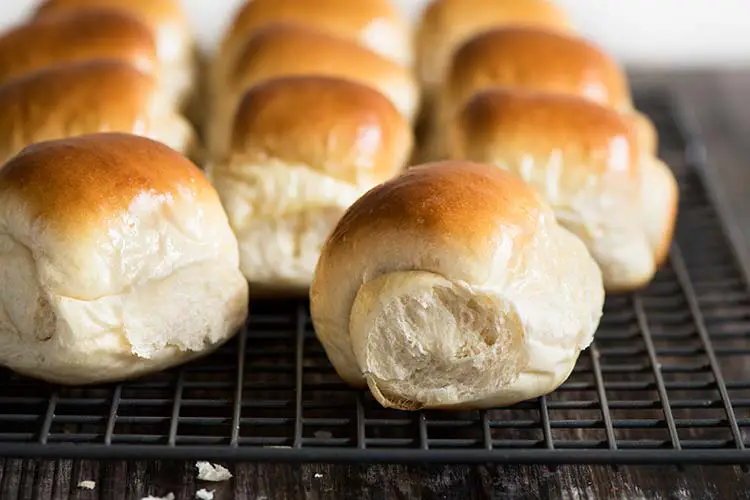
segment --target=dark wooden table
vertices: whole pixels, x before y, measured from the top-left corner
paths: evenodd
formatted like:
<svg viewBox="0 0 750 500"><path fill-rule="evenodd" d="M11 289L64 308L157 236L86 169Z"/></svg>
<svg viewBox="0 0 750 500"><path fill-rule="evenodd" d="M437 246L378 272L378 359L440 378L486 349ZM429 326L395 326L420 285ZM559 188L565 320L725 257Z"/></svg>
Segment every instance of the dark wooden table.
<svg viewBox="0 0 750 500"><path fill-rule="evenodd" d="M150 462L37 461L0 459L0 499L78 499L137 500L148 495L162 496L172 491L177 499L192 499L199 488L215 489L215 499L324 499L341 498L349 500L418 498L453 499L648 499L731 499L750 498L750 475L735 467L636 467L568 466L552 470L545 467L446 466L430 467L387 465L359 466L324 465L228 464L235 478L227 482L216 484L197 483L193 462ZM745 222L750 214L750 71L679 72L631 71L634 86L662 83L671 87L690 108L697 119L710 162L718 168L720 187L728 207ZM742 250L750 252L750 224L742 224L740 234ZM96 480L96 489L92 491L76 488L80 480Z"/></svg>

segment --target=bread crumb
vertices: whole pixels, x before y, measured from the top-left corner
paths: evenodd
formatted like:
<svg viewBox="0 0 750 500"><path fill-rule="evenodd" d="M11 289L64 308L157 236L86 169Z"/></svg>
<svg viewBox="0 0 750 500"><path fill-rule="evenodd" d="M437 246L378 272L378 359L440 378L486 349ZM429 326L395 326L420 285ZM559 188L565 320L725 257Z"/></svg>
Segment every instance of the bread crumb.
<svg viewBox="0 0 750 500"><path fill-rule="evenodd" d="M206 461L199 461L195 464L198 471L197 479L205 481L218 482L229 480L233 475L227 469L220 465L216 464L212 464Z"/></svg>
<svg viewBox="0 0 750 500"><path fill-rule="evenodd" d="M214 491L212 490L201 489L196 492L195 496L197 500L213 500L214 498Z"/></svg>
<svg viewBox="0 0 750 500"><path fill-rule="evenodd" d="M140 500L175 500L175 496L174 494L170 492L171 493L167 493L167 495L163 497L156 497L152 496L144 497Z"/></svg>
<svg viewBox="0 0 750 500"><path fill-rule="evenodd" d="M89 480L84 480L79 482L77 486L82 489L94 490L96 486L96 482Z"/></svg>

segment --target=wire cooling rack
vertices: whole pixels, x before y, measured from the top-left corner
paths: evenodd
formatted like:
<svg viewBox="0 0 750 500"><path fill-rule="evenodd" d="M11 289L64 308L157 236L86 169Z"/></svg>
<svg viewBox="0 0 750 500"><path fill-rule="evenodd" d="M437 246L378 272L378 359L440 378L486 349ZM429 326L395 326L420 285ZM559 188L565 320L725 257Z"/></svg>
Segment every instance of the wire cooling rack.
<svg viewBox="0 0 750 500"><path fill-rule="evenodd" d="M594 345L582 354L571 378L555 393L510 408L478 412L404 412L382 409L368 393L350 390L335 375L313 333L306 302L255 302L248 324L236 339L212 356L177 369L137 381L96 388L58 388L0 371L0 456L118 458L166 458L223 460L306 461L420 461L535 463L750 463L750 453L745 453L750 425L750 299L743 262L734 253L727 234L733 233L710 200L704 183L711 183L710 168L703 164L701 148L668 94L645 91L637 104L654 119L661 136L661 156L673 167L681 186L681 204L675 242L668 263L649 288L637 294L610 298Z"/></svg>

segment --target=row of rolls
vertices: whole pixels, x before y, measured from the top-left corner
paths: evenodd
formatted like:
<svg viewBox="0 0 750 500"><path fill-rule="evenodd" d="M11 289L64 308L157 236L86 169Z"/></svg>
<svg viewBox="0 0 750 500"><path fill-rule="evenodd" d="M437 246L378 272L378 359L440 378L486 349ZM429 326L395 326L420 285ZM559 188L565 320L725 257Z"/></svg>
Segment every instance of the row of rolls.
<svg viewBox="0 0 750 500"><path fill-rule="evenodd" d="M217 48L210 54L199 51L178 0L45 0L24 23L0 35L0 202L0 362L15 371L54 383L89 384L122 380L171 367L208 353L231 338L252 311L253 297L308 297L314 329L337 373L351 386L368 389L383 406L409 410L424 408L482 408L511 404L550 392L564 382L597 330L606 294L635 291L647 285L668 256L678 204L678 186L670 169L657 157L658 139L653 123L635 108L626 75L615 59L578 33L564 11L547 0L432 0L414 26L387 0L248 0L235 12Z"/></svg>

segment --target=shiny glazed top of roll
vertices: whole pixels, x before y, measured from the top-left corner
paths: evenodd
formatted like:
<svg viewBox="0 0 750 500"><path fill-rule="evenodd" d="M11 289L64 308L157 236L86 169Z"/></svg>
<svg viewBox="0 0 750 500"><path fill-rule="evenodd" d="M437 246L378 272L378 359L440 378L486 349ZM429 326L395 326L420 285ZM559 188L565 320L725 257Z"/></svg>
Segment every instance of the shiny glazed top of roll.
<svg viewBox="0 0 750 500"><path fill-rule="evenodd" d="M416 37L417 42L419 74L421 81L429 85L439 85L442 81L453 52L468 38L491 28L497 28L505 25L515 26L541 27L571 33L574 29L566 14L552 2L545 0L520 0L508 1L486 0L435 0L428 4L421 16Z"/></svg>
<svg viewBox="0 0 750 500"><path fill-rule="evenodd" d="M49 230L57 228L69 234L71 230L81 235L80 241L69 243L69 251L79 247L87 253L102 251L92 245L85 236L94 229L105 231L113 216L117 218L128 212L139 196L157 199L163 203L169 202L169 197L196 203L203 210L216 212L217 217L225 218L215 190L200 170L188 160L175 151L149 139L121 133L100 133L34 144L26 148L0 169L0 196L18 196L24 199L24 210L35 215L32 220L43 219ZM111 283L93 283L83 298L80 290L74 291L81 299L111 293L102 289Z"/></svg>
<svg viewBox="0 0 750 500"><path fill-rule="evenodd" d="M188 18L179 1L175 0L47 0L37 7L35 14L37 18L62 12L87 9L94 7L119 9L138 17L150 27L156 34L156 39L160 60L167 61L178 59L192 47L192 36Z"/></svg>
<svg viewBox="0 0 750 500"><path fill-rule="evenodd" d="M49 67L11 80L0 86L0 155L0 162L31 143L99 132L124 132L147 136L159 140L184 153L193 137L191 129L183 119L173 112L153 77L142 72L126 62L111 60L94 60Z"/></svg>
<svg viewBox="0 0 750 500"><path fill-rule="evenodd" d="M516 89L488 89L473 96L458 114L452 130L451 149L454 156L466 158L504 158L514 165L526 162L535 165L550 165L557 160L561 166L557 179L562 182L577 181L586 182L587 177L617 172L632 180L637 179L639 151L633 125L615 111L575 96L554 94Z"/></svg>
<svg viewBox="0 0 750 500"><path fill-rule="evenodd" d="M234 120L231 155L253 160L268 158L291 164L303 164L339 180L356 184L379 182L397 173L407 161L413 142L410 125L388 99L372 88L344 79L319 76L298 76L274 79L253 87L243 97Z"/></svg>
<svg viewBox="0 0 750 500"><path fill-rule="evenodd" d="M265 25L278 22L286 22L310 27L352 40L357 41L374 51L401 64L409 64L412 59L412 43L410 29L407 22L402 18L398 9L389 0L359 0L355 1L329 0L318 0L314 2L307 0L249 0L237 11L225 37L222 42L219 54L231 58L233 54L237 53L254 31Z"/></svg>
<svg viewBox="0 0 750 500"><path fill-rule="evenodd" d="M558 93L577 95L620 111L632 108L630 89L624 72L615 60L601 49L584 39L542 29L520 27L495 29L475 36L462 45L455 53L449 70L443 103L448 106L459 106L474 93L485 88L497 86L516 87Z"/></svg>
<svg viewBox="0 0 750 500"><path fill-rule="evenodd" d="M135 16L114 9L91 9L51 14L11 29L0 36L0 84L10 79L48 66L92 59L115 59L129 62L146 73L158 70L158 56L154 37L149 27Z"/></svg>
<svg viewBox="0 0 750 500"><path fill-rule="evenodd" d="M258 31L243 48L230 74L228 84L230 92L242 91L252 85L273 77L312 74L341 77L369 85L385 94L408 119L414 118L419 104L417 83L410 71L356 43L316 30L288 24L277 24L268 26Z"/></svg>

